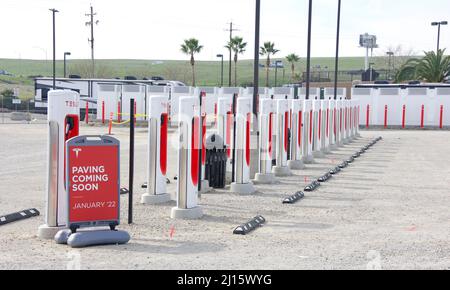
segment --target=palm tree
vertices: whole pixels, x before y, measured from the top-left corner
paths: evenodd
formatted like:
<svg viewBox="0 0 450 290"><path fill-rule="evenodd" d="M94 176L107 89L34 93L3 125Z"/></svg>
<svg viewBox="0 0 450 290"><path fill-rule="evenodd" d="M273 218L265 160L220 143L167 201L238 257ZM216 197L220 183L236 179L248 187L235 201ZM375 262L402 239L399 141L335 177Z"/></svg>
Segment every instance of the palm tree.
<svg viewBox="0 0 450 290"><path fill-rule="evenodd" d="M445 56L445 49L443 50L439 50L436 55L435 51L429 52L425 52L425 56L423 58L419 59L416 58L408 60L400 69L397 73L395 78L397 82L403 82L409 80L419 80L429 82L440 83L445 81L450 75L450 56Z"/></svg>
<svg viewBox="0 0 450 290"><path fill-rule="evenodd" d="M286 59L291 65L291 81L293 81L295 77L295 64L300 61L300 57L294 53L287 55Z"/></svg>
<svg viewBox="0 0 450 290"><path fill-rule="evenodd" d="M199 46L199 42L196 38L192 38L190 39L184 40L184 42L181 46L181 51L186 54L191 56L190 57L190 63L192 67L192 84L194 87L196 83L195 74L195 61L194 56L196 53L200 53L204 46L200 45Z"/></svg>
<svg viewBox="0 0 450 290"><path fill-rule="evenodd" d="M270 59L271 55L274 55L280 51L274 48L275 44L271 42L266 42L265 41L264 46L260 47L260 55L263 56L267 56L266 63L266 85L268 88L269 84L269 75L270 63Z"/></svg>
<svg viewBox="0 0 450 290"><path fill-rule="evenodd" d="M235 65L234 78L234 86L237 86L237 68L238 56L239 54L243 54L246 50L247 43L243 42L243 38L238 36L232 38L225 47L226 48L233 51L234 53L234 61Z"/></svg>

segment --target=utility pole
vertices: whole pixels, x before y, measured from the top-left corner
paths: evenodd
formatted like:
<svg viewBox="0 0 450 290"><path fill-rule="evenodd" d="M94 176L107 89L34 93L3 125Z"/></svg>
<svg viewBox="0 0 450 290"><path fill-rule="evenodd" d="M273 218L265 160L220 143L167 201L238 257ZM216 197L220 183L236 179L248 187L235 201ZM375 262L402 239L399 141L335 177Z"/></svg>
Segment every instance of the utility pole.
<svg viewBox="0 0 450 290"><path fill-rule="evenodd" d="M52 12L53 26L53 90L57 89L56 88L56 39L55 22L55 14L59 12L58 10L54 9L48 9Z"/></svg>
<svg viewBox="0 0 450 290"><path fill-rule="evenodd" d="M91 7L90 5L90 13L84 15L88 17L89 17L90 21L86 22L86 26L90 26L91 30L91 38L87 40L89 41L91 45L91 52L92 70L92 78L95 78L95 68L94 49L94 24L97 25L98 25L99 21L98 20L94 21L94 16L98 15L94 12L92 5Z"/></svg>
<svg viewBox="0 0 450 290"><path fill-rule="evenodd" d="M306 75L307 73L306 80L306 99L309 100L310 94L310 84L311 78L310 80L311 68L311 45L312 25L312 4L313 6L312 0L309 0L308 19L308 23L307 52L307 66L306 71L307 69Z"/></svg>
<svg viewBox="0 0 450 290"><path fill-rule="evenodd" d="M337 25L336 44L336 51L335 62L334 91L334 100L337 100L338 77L339 65L339 54L340 36L340 32L341 12L341 0L338 0L338 6Z"/></svg>
<svg viewBox="0 0 450 290"><path fill-rule="evenodd" d="M229 51L229 87L231 87L232 79L232 67L231 69L232 63L232 50L230 45ZM238 31L238 29L234 29L233 26L233 22L230 22L229 25L230 25L229 29L224 30L230 32L229 40L230 44L232 44L231 43L233 36L233 31Z"/></svg>

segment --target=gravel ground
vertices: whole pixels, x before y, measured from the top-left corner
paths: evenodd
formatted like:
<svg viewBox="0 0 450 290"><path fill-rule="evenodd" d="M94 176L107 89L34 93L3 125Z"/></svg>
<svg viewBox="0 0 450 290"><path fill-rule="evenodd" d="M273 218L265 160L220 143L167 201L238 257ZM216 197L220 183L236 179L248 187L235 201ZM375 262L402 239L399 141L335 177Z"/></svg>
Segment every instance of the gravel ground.
<svg viewBox="0 0 450 290"><path fill-rule="evenodd" d="M375 269L450 269L450 153L450 131L361 131L362 137L322 159L316 159L316 163L288 178L279 179L279 183L271 186L257 186L258 192L255 196L244 197L222 190L203 195L200 201L206 215L199 221L175 221L170 219L170 210L176 203L157 206L144 206L139 204L140 195L144 192L139 187L145 179L146 129L137 129L136 144L135 207L135 225L126 225L127 198L122 196L122 224L120 228L130 232L132 239L128 245L95 247L77 250L57 245L52 241L39 241L36 236L37 228L45 221L43 216L0 227L0 269L65 269L69 268L96 269ZM46 165L46 125L42 124L0 125L1 146L0 155L0 215L34 207L44 212ZM300 189L377 136L384 136L383 140L340 174L295 205L281 205L282 198ZM234 227L261 213L268 221L266 225L247 236L233 236ZM128 129L114 129L115 136L122 141L121 176L123 185L128 184ZM172 148L169 153L169 178L174 179L176 168L176 153ZM81 134L106 133L106 128L82 127ZM175 183L173 179L168 188L175 198Z"/></svg>

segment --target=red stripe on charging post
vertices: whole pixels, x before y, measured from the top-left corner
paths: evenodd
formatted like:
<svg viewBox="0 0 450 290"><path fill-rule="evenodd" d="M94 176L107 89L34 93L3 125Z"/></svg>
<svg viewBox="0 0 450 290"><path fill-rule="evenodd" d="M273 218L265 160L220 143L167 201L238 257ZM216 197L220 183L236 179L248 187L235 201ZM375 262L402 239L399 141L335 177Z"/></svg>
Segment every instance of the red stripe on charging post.
<svg viewBox="0 0 450 290"><path fill-rule="evenodd" d="M328 138L329 134L329 109L327 109L326 122L326 135Z"/></svg>
<svg viewBox="0 0 450 290"><path fill-rule="evenodd" d="M251 112L247 114L246 127L246 137L245 135L246 141L246 153L245 151L246 162L247 166L250 166L250 127L252 116Z"/></svg>
<svg viewBox="0 0 450 290"><path fill-rule="evenodd" d="M402 118L402 128L405 129L406 125L406 105L403 105Z"/></svg>
<svg viewBox="0 0 450 290"><path fill-rule="evenodd" d="M309 133L309 143L312 144L312 132L313 122L312 124L313 118L312 120L313 115L313 111L311 109L310 114L310 123L309 130L310 128Z"/></svg>
<svg viewBox="0 0 450 290"><path fill-rule="evenodd" d="M366 120L366 127L368 130L370 123L369 125L370 121L369 123L370 111L370 105L367 105Z"/></svg>
<svg viewBox="0 0 450 290"><path fill-rule="evenodd" d="M167 153L168 125L168 114L166 113L161 115L161 128L160 151L160 165L161 171L163 175L166 175L167 169Z"/></svg>
<svg viewBox="0 0 450 290"><path fill-rule="evenodd" d="M298 116L299 116L298 133L298 145L301 146L302 138L302 125L303 127L302 120L302 111L299 111Z"/></svg>
<svg viewBox="0 0 450 290"><path fill-rule="evenodd" d="M444 107L442 104L440 107L440 119L439 128L442 129L443 129L443 121L444 111Z"/></svg>
<svg viewBox="0 0 450 290"><path fill-rule="evenodd" d="M322 110L319 110L319 121L318 128L319 126L318 131L318 140L322 139L321 138L321 128Z"/></svg>
<svg viewBox="0 0 450 290"><path fill-rule="evenodd" d="M422 105L421 110L421 128L424 128L424 117L425 107L426 106Z"/></svg>
<svg viewBox="0 0 450 290"><path fill-rule="evenodd" d="M105 103L106 102L102 101L102 123L105 124Z"/></svg>
<svg viewBox="0 0 450 290"><path fill-rule="evenodd" d="M284 133L284 149L286 153L288 149L288 143L289 125L289 112L285 112L285 116Z"/></svg>
<svg viewBox="0 0 450 290"><path fill-rule="evenodd" d="M388 107L389 106L385 105L384 118L384 128L386 129L388 125L387 120L388 122L387 118L388 120Z"/></svg>

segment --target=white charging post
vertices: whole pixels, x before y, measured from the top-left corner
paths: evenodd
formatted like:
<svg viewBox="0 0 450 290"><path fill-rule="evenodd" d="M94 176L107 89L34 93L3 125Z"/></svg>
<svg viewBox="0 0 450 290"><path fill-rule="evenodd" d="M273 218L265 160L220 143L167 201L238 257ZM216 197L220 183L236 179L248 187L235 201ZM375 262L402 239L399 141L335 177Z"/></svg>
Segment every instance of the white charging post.
<svg viewBox="0 0 450 290"><path fill-rule="evenodd" d="M223 97L218 99L217 116L217 127L218 135L221 136L224 141L224 144L227 148L227 156L228 160L227 165L227 171L231 171L231 167L230 163L231 157L231 150L233 138L232 132L233 130L233 124L232 103L233 101L232 97Z"/></svg>
<svg viewBox="0 0 450 290"><path fill-rule="evenodd" d="M255 177L255 181L260 184L271 184L275 182L275 177L272 173L272 154L273 148L272 139L273 135L272 130L272 118L274 110L274 101L271 99L260 99L259 114L259 142L260 146L259 151L259 171Z"/></svg>
<svg viewBox="0 0 450 290"><path fill-rule="evenodd" d="M243 97L237 99L236 112L236 142L234 166L235 166L235 176L236 174L235 182L231 184L230 191L235 193L247 195L248 194L252 194L256 191L250 179L250 161L251 156L250 147L250 142L252 115L251 98L241 98Z"/></svg>
<svg viewBox="0 0 450 290"><path fill-rule="evenodd" d="M336 136L337 125L336 112L336 101L334 100L330 100L329 103L329 116L330 114L329 121L329 145L331 150L335 150L337 149Z"/></svg>
<svg viewBox="0 0 450 290"><path fill-rule="evenodd" d="M273 174L278 177L289 176L292 174L287 164L288 143L289 117L289 105L288 100L284 99L277 99L276 102L276 165L272 169Z"/></svg>
<svg viewBox="0 0 450 290"><path fill-rule="evenodd" d="M320 113L321 118L319 122L321 129L320 140L321 146L321 150L324 154L328 154L331 153L329 143L329 133L330 129L329 124L330 117L329 106L329 101L327 101L323 100L322 102L321 100L321 115Z"/></svg>
<svg viewBox="0 0 450 290"><path fill-rule="evenodd" d="M152 96L149 98L148 113L148 155L147 188L147 192L141 196L141 203L146 204L159 204L169 202L171 198L170 194L167 193L166 176L167 172L168 132L169 119L168 112L168 108L169 100L167 96Z"/></svg>
<svg viewBox="0 0 450 290"><path fill-rule="evenodd" d="M312 106L313 106L312 100L305 100L304 103L304 109L303 118L304 130L305 142L303 142L303 151L302 149L303 157L303 162L306 164L310 164L314 163L313 148L313 110Z"/></svg>
<svg viewBox="0 0 450 290"><path fill-rule="evenodd" d="M48 148L47 179L47 188L45 224L39 227L38 232L38 237L42 239L53 239L57 232L66 227L68 211L67 198L68 198L65 186L65 147L66 141L79 135L80 96L77 92L66 90L56 90L48 92Z"/></svg>
<svg viewBox="0 0 450 290"><path fill-rule="evenodd" d="M303 135L304 132L303 127L303 108L304 102L301 100L291 100L291 111L292 115L291 124L291 147L290 145L291 153L291 160L288 161L288 167L292 170L301 170L305 168L303 161L302 150L302 144L305 139Z"/></svg>
<svg viewBox="0 0 450 290"><path fill-rule="evenodd" d="M324 156L321 145L322 145L321 141L322 125L322 118L321 114L322 112L321 101L319 100L314 100L313 103L313 121L312 126L313 126L312 130L313 134L313 154L314 158L323 158Z"/></svg>
<svg viewBox="0 0 450 290"><path fill-rule="evenodd" d="M179 126L178 165L177 198L177 206L171 209L171 218L176 219L200 219L203 215L202 209L198 204L198 187L201 177L199 174L199 166L201 166L199 159L201 116L201 111L198 97L180 97L179 102L179 112L178 116Z"/></svg>

